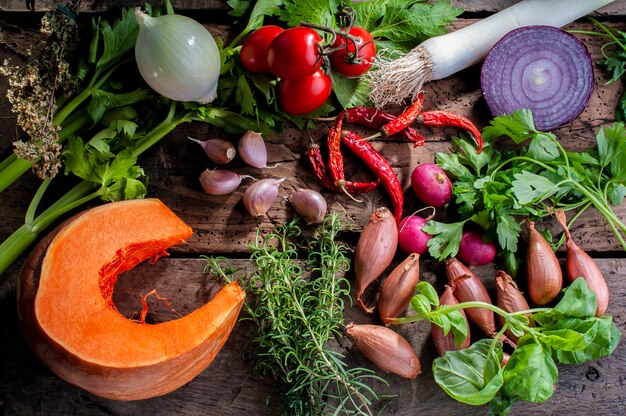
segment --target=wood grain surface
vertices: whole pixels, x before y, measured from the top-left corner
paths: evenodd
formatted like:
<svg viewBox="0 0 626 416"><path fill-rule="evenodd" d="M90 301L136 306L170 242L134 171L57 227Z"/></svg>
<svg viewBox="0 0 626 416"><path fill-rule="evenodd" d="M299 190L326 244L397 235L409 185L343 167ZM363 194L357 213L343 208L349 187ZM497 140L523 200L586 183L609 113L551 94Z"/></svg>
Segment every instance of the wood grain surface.
<svg viewBox="0 0 626 416"><path fill-rule="evenodd" d="M265 218L250 218L240 201L245 187L226 197L210 197L203 192L197 179L203 170L212 166L189 138L223 137L234 141L238 139L199 123L181 126L142 157L141 163L150 179L149 196L160 198L193 228L194 234L186 244L171 249L169 257L160 259L155 265L143 264L122 275L115 289L115 303L123 314L134 317L141 308L140 297L154 288L170 299L173 308L184 316L210 300L220 284L203 274L204 261L200 254L225 255L244 267L248 264L248 243L254 239L258 228L265 232L295 214L284 198L299 187L322 190L330 209L347 212L354 231L344 233L341 238L353 247L374 208L390 204L382 190L364 196L361 203L322 189L309 171L304 155L311 138L321 142L329 125L323 122L307 132L291 127L266 138L271 169L248 168L237 158L230 167L255 178L286 177L278 199ZM249 342L254 329L246 321L239 322L229 340L212 365L191 382L166 396L134 402L119 402L96 397L59 379L36 359L22 337L17 319L15 283L24 259L20 259L0 279L0 415L225 415L278 415L283 409L280 393L272 378L255 375ZM626 415L626 347L622 341L612 356L581 365L559 366L559 380L554 397L542 404L516 403L511 415ZM377 404L382 415L487 415L487 408L464 405L451 399L434 381L430 365L436 356L428 325L421 323L398 327L418 353L424 373L415 380L407 380L377 371L389 384L376 386L381 394L391 397ZM626 256L599 214L589 209L576 223L571 233L584 249L596 257L612 291L608 312L622 331L626 330ZM469 117L483 128L490 118L480 92L479 67L472 67L454 76L427 84L425 108L449 110ZM606 84L606 77L596 65L596 86L588 108L571 124L554 131L568 150L592 147L597 129L614 121L614 107L625 86L620 83ZM401 181L406 197L406 215L422 207L412 196L409 180L412 169L419 163L433 160L435 153L448 151L455 129L418 128L428 142L421 148L398 140L373 142L392 164ZM18 60L36 36L33 16L20 12L48 10L58 2L0 0L0 61L8 57ZM0 242L20 225L38 182L30 172L0 195ZM173 1L174 7L188 12L203 11L207 27L217 36L229 37L228 26L211 19L211 12L222 13L226 8L224 0ZM485 0L481 1L454 1L468 12L452 26L456 30L511 4L514 0ZM16 133L15 120L5 99L0 100L0 157L7 156ZM598 17L625 27L626 1L617 1L601 10ZM421 277L441 289L445 278L441 264L424 259ZM346 355L349 364L375 369L345 339L341 338L335 347ZM124 5L137 5L141 2L117 1L82 1L82 11L98 12ZM373 178L372 174L348 154L345 169L353 179ZM152 304L148 320L155 322L176 318L175 313L159 304ZM587 44L595 62L601 57L601 38L576 35ZM346 322L372 322L359 308L348 308L345 313ZM493 295L493 266L484 266L476 270ZM590 23L581 19L567 28L591 29ZM65 183L51 187L52 198L60 193ZM626 219L626 205L615 209L620 218ZM6 81L0 78L0 94L4 96Z"/></svg>

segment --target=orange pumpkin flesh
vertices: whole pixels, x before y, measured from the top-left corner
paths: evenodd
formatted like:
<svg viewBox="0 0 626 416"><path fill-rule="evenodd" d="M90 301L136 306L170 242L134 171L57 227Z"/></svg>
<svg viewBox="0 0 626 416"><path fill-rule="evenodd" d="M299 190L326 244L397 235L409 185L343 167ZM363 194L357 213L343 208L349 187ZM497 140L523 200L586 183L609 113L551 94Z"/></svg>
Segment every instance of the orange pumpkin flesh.
<svg viewBox="0 0 626 416"><path fill-rule="evenodd" d="M62 225L38 245L29 258L21 274L18 295L19 316L25 337L38 357L54 372L63 379L101 397L119 400L137 400L165 394L190 381L211 363L233 330L246 293L234 282L222 288L210 302L183 318L152 325L133 322L117 312L112 300L113 287L119 273L132 268L143 260L163 255L170 246L181 243L191 235L192 230L156 198L110 203L88 210Z"/></svg>

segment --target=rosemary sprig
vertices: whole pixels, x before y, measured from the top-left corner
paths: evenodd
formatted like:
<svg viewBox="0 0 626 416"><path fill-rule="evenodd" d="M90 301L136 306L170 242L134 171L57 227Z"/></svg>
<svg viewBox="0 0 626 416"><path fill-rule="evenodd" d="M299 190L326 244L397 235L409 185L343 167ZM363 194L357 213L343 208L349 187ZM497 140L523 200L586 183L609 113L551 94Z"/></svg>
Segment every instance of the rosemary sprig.
<svg viewBox="0 0 626 416"><path fill-rule="evenodd" d="M344 299L349 298L349 283L343 276L350 266L347 247L336 242L337 236L344 228L344 221L334 212L327 216L310 241L304 241L296 219L275 227L274 231L262 237L258 232L256 242L250 244L253 269L249 278L244 284L252 299L245 304L246 318L255 322L257 330L254 338L257 360L255 368L261 376L270 374L282 383L287 404L287 413L293 415L350 414L372 415L371 403L379 398L377 393L366 383L374 379L385 382L369 370L362 368L349 368L342 354L333 348L332 341L342 335ZM207 258L206 272L231 280L242 277L242 270L231 267L223 259ZM306 266L311 274L309 278L304 278L299 253L302 248L307 251Z"/></svg>

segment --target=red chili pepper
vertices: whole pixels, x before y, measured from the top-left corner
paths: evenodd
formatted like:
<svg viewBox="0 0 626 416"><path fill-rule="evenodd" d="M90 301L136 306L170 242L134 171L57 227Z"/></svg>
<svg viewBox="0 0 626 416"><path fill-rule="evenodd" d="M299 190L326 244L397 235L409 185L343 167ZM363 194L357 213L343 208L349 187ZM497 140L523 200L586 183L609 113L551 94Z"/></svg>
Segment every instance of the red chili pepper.
<svg viewBox="0 0 626 416"><path fill-rule="evenodd" d="M387 123L395 119L395 116L389 113L384 112L375 108L363 106L351 108L345 111L345 121L351 123L378 130ZM410 141L414 143L414 147L423 146L425 142L424 138L412 127L408 127L400 132L402 134Z"/></svg>
<svg viewBox="0 0 626 416"><path fill-rule="evenodd" d="M424 96L422 92L420 92L416 100L402 113L380 128L381 134L385 137L393 135L404 130L412 124L421 112L424 100Z"/></svg>
<svg viewBox="0 0 626 416"><path fill-rule="evenodd" d="M402 218L404 198L401 184L393 169L387 160L378 152L374 148L367 140L363 140L359 135L354 132L346 130L342 132L342 138L346 146L369 167L376 176L380 179L392 202L394 216L399 223Z"/></svg>
<svg viewBox="0 0 626 416"><path fill-rule="evenodd" d="M317 144L312 144L307 151L307 155L312 169L317 179L326 187L331 190L339 192L340 190L333 182L330 178L330 174L324 163L320 148ZM358 194L372 192L379 185L380 179L376 181L369 182L351 181L345 181L345 188L347 192Z"/></svg>
<svg viewBox="0 0 626 416"><path fill-rule="evenodd" d="M340 150L341 138L341 131L344 118L343 111L336 117L335 122L329 131L327 141L329 153L328 165L331 177L335 185L342 190L345 190L345 178L343 158Z"/></svg>
<svg viewBox="0 0 626 416"><path fill-rule="evenodd" d="M417 119L418 122L428 126L433 126L448 127L446 126L458 127L467 131L473 136L478 146L477 153L481 153L483 146L483 142L481 134L477 127L467 118L457 114L446 111L429 111L427 112L422 112Z"/></svg>

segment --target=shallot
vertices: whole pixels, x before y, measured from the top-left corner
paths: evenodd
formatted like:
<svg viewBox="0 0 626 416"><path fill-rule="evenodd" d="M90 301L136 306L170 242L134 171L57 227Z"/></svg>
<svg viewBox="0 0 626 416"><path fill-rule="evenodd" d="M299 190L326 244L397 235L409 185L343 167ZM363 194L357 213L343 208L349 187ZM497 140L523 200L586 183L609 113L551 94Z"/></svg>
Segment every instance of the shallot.
<svg viewBox="0 0 626 416"><path fill-rule="evenodd" d="M209 159L216 164L225 164L233 160L236 154L235 146L227 140L218 138L209 139L204 141L189 137L190 140L200 145Z"/></svg>
<svg viewBox="0 0 626 416"><path fill-rule="evenodd" d="M302 216L307 224L320 224L327 212L327 204L325 198L317 191L310 189L299 189L289 196L288 200L294 207L297 213Z"/></svg>
<svg viewBox="0 0 626 416"><path fill-rule="evenodd" d="M459 311L465 320L466 324L468 328L467 335L463 342L459 346L455 341L454 335L451 329L447 334L444 335L444 330L439 325L431 324L431 331L436 349L440 355L447 351L464 349L468 348L471 342L471 338L469 328L469 324L464 310L460 309ZM446 306L453 306L459 303L453 293L454 290L452 285L446 285L443 293L440 297L439 304Z"/></svg>
<svg viewBox="0 0 626 416"><path fill-rule="evenodd" d="M606 281L597 263L573 241L566 222L565 214L562 210L556 211L556 218L563 228L566 239L566 275L570 283L579 277L583 277L586 281L589 288L596 296L596 316L600 316L605 313L609 302L609 290L607 286Z"/></svg>
<svg viewBox="0 0 626 416"><path fill-rule="evenodd" d="M384 326L376 325L358 325L351 322L346 328L346 333L348 337L362 354L378 367L383 370L393 373L405 378L412 379L418 376L421 372L421 364L414 350L407 340L399 334L392 330Z"/></svg>
<svg viewBox="0 0 626 416"><path fill-rule="evenodd" d="M373 313L373 308L367 307L361 298L366 288L379 277L390 264L396 252L398 241L398 229L394 218L390 210L384 206L376 209L361 233L355 251L355 262L356 292L355 296L360 307L369 313Z"/></svg>
<svg viewBox="0 0 626 416"><path fill-rule="evenodd" d="M279 188L286 178L278 179L267 178L257 181L248 187L243 194L243 204L252 216L262 216L266 214L278 197Z"/></svg>
<svg viewBox="0 0 626 416"><path fill-rule="evenodd" d="M378 308L381 319L384 323L388 323L390 318L396 318L406 310L415 291L415 286L418 282L420 277L420 266L419 262L420 256L418 253L412 253L393 270L385 280L382 285L379 293L378 304Z"/></svg>
<svg viewBox="0 0 626 416"><path fill-rule="evenodd" d="M253 167L259 168L263 168L267 167L267 151L264 139L261 134L253 131L248 131L239 139L238 148L239 154L242 160L247 164Z"/></svg>
<svg viewBox="0 0 626 416"><path fill-rule="evenodd" d="M445 264L445 270L449 284L454 288L454 295L459 302L468 302L477 301L492 304L491 299L482 281L465 265L456 258L449 258ZM482 308L468 308L466 311L468 317L475 324L487 335L493 337L497 334L494 312L490 310Z"/></svg>
<svg viewBox="0 0 626 416"><path fill-rule="evenodd" d="M240 185L243 179L253 177L246 175L241 175L235 172L228 170L220 170L216 169L212 170L207 169L201 173L199 180L204 191L209 195L216 196L229 194L235 191Z"/></svg>
<svg viewBox="0 0 626 416"><path fill-rule="evenodd" d="M552 301L559 293L562 287L562 274L559 262L551 246L537 230L533 221L527 219L526 224L528 231L528 249L526 255L526 259L528 286L529 295L532 302L539 306L544 305Z"/></svg>
<svg viewBox="0 0 626 416"><path fill-rule="evenodd" d="M525 298L518 288L517 285L509 275L502 270L496 272L496 285L497 289L496 294L497 298L496 305L507 312L516 312L529 310L529 305ZM509 330L507 329L506 334L512 341L517 342L518 337ZM501 325L504 325L505 321L504 317L498 314L498 318Z"/></svg>

